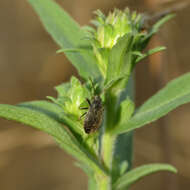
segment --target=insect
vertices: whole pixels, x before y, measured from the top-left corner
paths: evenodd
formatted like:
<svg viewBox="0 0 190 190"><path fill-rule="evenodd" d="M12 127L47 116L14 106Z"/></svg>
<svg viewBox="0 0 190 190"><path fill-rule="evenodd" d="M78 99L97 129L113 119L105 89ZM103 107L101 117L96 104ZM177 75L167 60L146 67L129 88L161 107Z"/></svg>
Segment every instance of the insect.
<svg viewBox="0 0 190 190"><path fill-rule="evenodd" d="M89 105L89 108L80 108L83 109L88 109L88 111L81 116L82 118L85 114L84 125L84 129L85 133L89 134L94 132L98 130L101 124L103 116L103 110L104 110L101 98L99 95L95 95L92 99L91 102L88 98L86 99Z"/></svg>
<svg viewBox="0 0 190 190"><path fill-rule="evenodd" d="M87 103L88 103L89 107L80 108L80 109L87 110L89 110L83 114L80 118L80 119L84 116L85 116L84 123L84 129L85 133L90 134L95 132L100 128L102 121L104 108L103 107L102 99L101 99L100 95L94 95L95 93L95 89L92 80L90 79L93 91L93 96L91 100L90 101L87 97L86 99Z"/></svg>

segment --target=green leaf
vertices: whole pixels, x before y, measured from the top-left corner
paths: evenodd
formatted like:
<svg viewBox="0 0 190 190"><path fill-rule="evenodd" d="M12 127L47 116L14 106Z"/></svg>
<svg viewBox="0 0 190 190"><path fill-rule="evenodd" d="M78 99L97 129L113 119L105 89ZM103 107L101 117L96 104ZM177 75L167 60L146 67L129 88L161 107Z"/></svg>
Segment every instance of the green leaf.
<svg viewBox="0 0 190 190"><path fill-rule="evenodd" d="M116 180L120 175L123 171L121 171L121 164L125 162L127 162L127 170L124 171L125 172L131 169L133 160L133 131L131 131L131 132L118 135L116 141L114 149L113 162L112 166L113 174L113 181L117 181Z"/></svg>
<svg viewBox="0 0 190 190"><path fill-rule="evenodd" d="M63 97L67 95L69 90L71 87L71 82L66 82L68 83L63 83L55 87L55 90L57 91L57 95L59 99L60 98ZM75 77L71 77L71 79L72 81L72 78L76 78Z"/></svg>
<svg viewBox="0 0 190 190"><path fill-rule="evenodd" d="M157 22L154 24L151 30L151 33L155 33L158 32L158 31L162 25L169 21L170 20L175 17L175 14L169 14L167 15L162 18Z"/></svg>
<svg viewBox="0 0 190 190"><path fill-rule="evenodd" d="M78 48L73 49L75 48L71 49L73 48L69 49L60 49L56 51L56 53L60 53L69 52L77 52L84 51L84 49L78 49L80 48L76 49Z"/></svg>
<svg viewBox="0 0 190 190"><path fill-rule="evenodd" d="M122 101L120 105L119 114L118 118L120 123L122 124L123 122L127 122L131 117L135 109L135 106L133 100L132 102L128 96L124 101Z"/></svg>
<svg viewBox="0 0 190 190"><path fill-rule="evenodd" d="M54 119L62 124L66 125L69 130L72 134L83 147L89 152L95 156L95 151L96 153L95 147L96 149L94 137L95 139L96 137L95 136L91 137L84 132L83 125L78 121L73 120L75 119L70 118L70 116L65 114L63 111L63 109L59 106L53 103L51 103L47 101L33 101L31 102L25 102L18 105L20 107L22 107L38 111L43 113ZM92 140L92 146L90 143Z"/></svg>
<svg viewBox="0 0 190 190"><path fill-rule="evenodd" d="M47 115L58 122L63 123L65 124L61 118L59 117L60 113L64 112L63 111L60 107L55 104L48 101L40 100L38 101L23 102L16 105L19 107L21 107L33 109L34 111L38 111L43 113Z"/></svg>
<svg viewBox="0 0 190 190"><path fill-rule="evenodd" d="M108 65L107 71L107 75L106 84L107 84L112 80L115 78L119 77L123 76L122 77L126 74L130 74L126 72L128 71L127 68L128 64L130 64L130 62L127 62L125 58L126 58L127 51L131 52L131 45L133 40L133 36L129 33L130 34L125 35L119 39L116 45L111 49Z"/></svg>
<svg viewBox="0 0 190 190"><path fill-rule="evenodd" d="M68 117L67 116L63 111L63 109L59 106L53 103L46 101L32 101L30 102L26 102L18 104L17 106L22 107L23 107L35 110L43 113L47 115L58 122L59 122L67 126L71 131L74 136L80 140L81 140L78 135L82 133L83 133L83 126L80 126L78 122L75 122Z"/></svg>
<svg viewBox="0 0 190 190"><path fill-rule="evenodd" d="M94 157L83 147L81 145L74 136L65 129L62 124L57 121L48 115L43 111L39 111L39 104L37 109L35 109L33 103L33 108L29 108L25 107L8 105L4 104L0 104L0 117L10 120L16 121L27 125L43 131L54 137L54 138L59 145L69 153L79 160L80 161L87 164L95 170L99 172L104 172L104 170L102 167ZM42 104L42 108L49 107L44 104Z"/></svg>
<svg viewBox="0 0 190 190"><path fill-rule="evenodd" d="M145 176L149 175L153 173L155 173L159 171L169 171L175 173L178 171L172 166L167 164L147 164L149 165L144 165L140 167L134 169L128 172L119 178L114 185L114 189L119 190L123 190L121 189L127 188L132 184L139 180Z"/></svg>
<svg viewBox="0 0 190 190"><path fill-rule="evenodd" d="M146 47L146 46L153 35L157 33L161 27L163 25L170 20L175 17L175 14L169 14L165 16L155 23L151 28L149 33L147 33L149 34L145 36L142 42L143 44L142 48L143 46L143 48Z"/></svg>
<svg viewBox="0 0 190 190"><path fill-rule="evenodd" d="M183 104L190 102L190 73L188 73L170 82L161 90L152 97L141 106L130 120L125 122L114 130L113 129L113 133L118 133L116 134L127 132L133 130L158 119L177 107Z"/></svg>
<svg viewBox="0 0 190 190"><path fill-rule="evenodd" d="M40 17L41 20L46 29L59 46L63 49L77 49L81 47L82 46L89 46L89 42L86 40L82 40L85 36L85 32L81 28L59 5L52 0L28 0ZM88 78L90 76L99 77L100 73L95 62L95 58L92 52L92 51L85 50L87 51L85 52L65 52L65 53L68 58L72 63L78 70L80 75L84 77L84 78Z"/></svg>
<svg viewBox="0 0 190 190"><path fill-rule="evenodd" d="M129 165L127 161L126 160L122 162L121 161L120 168L120 175L122 175L126 172Z"/></svg>
<svg viewBox="0 0 190 190"><path fill-rule="evenodd" d="M160 47L157 47L148 51L140 56L136 59L136 63L140 62L141 61L147 57L155 53L162 51L166 49L166 47L162 46L158 46Z"/></svg>
<svg viewBox="0 0 190 190"><path fill-rule="evenodd" d="M49 134L60 141L63 145L64 147L68 147L67 146L76 151L76 145L74 145L75 140L60 123L53 118L55 118L55 114L50 116L46 115L45 112L34 110L34 108L30 109L24 107L1 104L0 107L0 117L4 118L8 120L13 120L30 126L43 131Z"/></svg>
<svg viewBox="0 0 190 190"><path fill-rule="evenodd" d="M138 57L142 57L144 55L139 51L133 51L132 54L138 56Z"/></svg>
<svg viewBox="0 0 190 190"><path fill-rule="evenodd" d="M89 177L88 180L88 190L97 190L98 189L96 181L93 177Z"/></svg>
<svg viewBox="0 0 190 190"><path fill-rule="evenodd" d="M115 84L124 78L124 76L120 76L118 77L117 77L113 79L110 80L104 87L104 91L106 91L113 87Z"/></svg>

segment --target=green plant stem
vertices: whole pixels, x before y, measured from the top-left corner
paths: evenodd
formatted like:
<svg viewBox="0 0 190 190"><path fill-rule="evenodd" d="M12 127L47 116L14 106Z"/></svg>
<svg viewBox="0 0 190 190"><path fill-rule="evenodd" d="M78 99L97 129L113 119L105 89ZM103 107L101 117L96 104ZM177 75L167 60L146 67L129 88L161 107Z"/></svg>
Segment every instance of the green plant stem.
<svg viewBox="0 0 190 190"><path fill-rule="evenodd" d="M103 190L109 190L111 189L112 179L112 162L114 149L116 138L115 134L114 136L108 133L105 133L102 138L102 145L101 156L104 163L104 164L109 171L109 175L107 179L104 179L108 181L106 183L105 181L105 186Z"/></svg>
<svg viewBox="0 0 190 190"><path fill-rule="evenodd" d="M110 176L107 176L103 175L105 176L99 175L101 176L98 176L96 180L97 180L97 185L98 183L97 187L98 185L98 190L111 190L112 189L111 186L110 180L111 182Z"/></svg>
<svg viewBox="0 0 190 190"><path fill-rule="evenodd" d="M112 167L112 162L113 148L115 141L116 138L108 133L106 133L103 135L102 142L102 155L101 155L105 165L110 171L112 169L111 165Z"/></svg>

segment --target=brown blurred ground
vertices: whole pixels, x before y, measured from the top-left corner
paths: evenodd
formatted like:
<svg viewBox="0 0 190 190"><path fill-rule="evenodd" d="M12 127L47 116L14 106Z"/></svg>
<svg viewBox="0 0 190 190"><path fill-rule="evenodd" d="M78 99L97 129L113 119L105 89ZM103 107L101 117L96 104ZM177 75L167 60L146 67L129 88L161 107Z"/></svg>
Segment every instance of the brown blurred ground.
<svg viewBox="0 0 190 190"><path fill-rule="evenodd" d="M0 0L0 70L0 103L5 103L14 104L20 102L41 99L45 99L45 95L55 95L53 87L58 84L69 79L70 74L76 74L76 71L62 55L56 55L55 52L58 48L43 28L38 18L26 0L13 1L9 0ZM81 190L87 189L87 181L85 175L75 166L72 158L59 149L50 137L43 133L22 125L0 119L0 190L40 190L44 189L49 190L72 190L76 189ZM190 189L190 140L189 136L190 131L189 127L190 119L189 114L190 108L190 104L179 108L157 122L136 131L134 143L135 147L135 166L151 162L167 162L176 166L179 171L178 175L167 174L163 173L154 175L146 178L142 181L133 186L133 190L153 189L158 190L164 189L169 190L186 190ZM159 44L163 44L167 46L167 51L163 54L155 56L138 65L136 72L136 100L137 106L139 105L164 85L168 81L186 72L190 72L190 66L189 62L190 58L189 50L190 46L189 28L190 8L186 8L172 21L163 28L159 36L153 39L150 46L154 46ZM100 1L75 0L59 0L64 7L76 20L82 24L87 24L92 15L92 11L99 8L106 12L114 7L124 8L126 5L138 10L154 8L162 0L126 1L119 0L110 1L106 0Z"/></svg>

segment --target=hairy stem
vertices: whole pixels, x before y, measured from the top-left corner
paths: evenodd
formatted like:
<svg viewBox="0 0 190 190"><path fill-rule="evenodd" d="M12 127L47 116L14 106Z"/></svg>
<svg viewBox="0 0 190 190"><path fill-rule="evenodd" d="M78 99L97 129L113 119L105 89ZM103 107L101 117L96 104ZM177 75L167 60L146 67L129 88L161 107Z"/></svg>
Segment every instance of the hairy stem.
<svg viewBox="0 0 190 190"><path fill-rule="evenodd" d="M98 190L111 190L112 189L110 181L110 176L98 176L97 181Z"/></svg>
<svg viewBox="0 0 190 190"><path fill-rule="evenodd" d="M101 153L102 159L107 169L108 167L109 173L109 177L105 180L107 180L106 188L103 189L107 190L111 190L112 188L111 189L112 179L112 163L114 148L116 137L112 135L108 134L110 133L105 133L102 138L102 148Z"/></svg>

